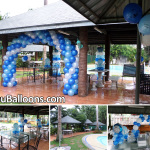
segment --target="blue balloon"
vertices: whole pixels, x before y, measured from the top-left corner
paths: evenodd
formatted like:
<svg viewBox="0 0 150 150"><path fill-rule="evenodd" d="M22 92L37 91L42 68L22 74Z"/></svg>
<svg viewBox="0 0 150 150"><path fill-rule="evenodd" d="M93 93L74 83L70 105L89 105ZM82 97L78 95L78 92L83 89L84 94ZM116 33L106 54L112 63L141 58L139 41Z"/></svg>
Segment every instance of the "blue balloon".
<svg viewBox="0 0 150 150"><path fill-rule="evenodd" d="M7 73L11 72L7 69L5 69L4 72L5 74L9 74Z"/></svg>
<svg viewBox="0 0 150 150"><path fill-rule="evenodd" d="M5 82L3 82L3 86L6 87L7 87L7 83Z"/></svg>
<svg viewBox="0 0 150 150"><path fill-rule="evenodd" d="M10 46L11 50L15 49L15 45L13 44L11 45Z"/></svg>
<svg viewBox="0 0 150 150"><path fill-rule="evenodd" d="M74 93L74 95L78 95L78 90L75 90Z"/></svg>
<svg viewBox="0 0 150 150"><path fill-rule="evenodd" d="M13 86L16 86L17 85L17 81L14 81L13 84Z"/></svg>
<svg viewBox="0 0 150 150"><path fill-rule="evenodd" d="M26 62L28 60L28 56L24 56L23 58Z"/></svg>
<svg viewBox="0 0 150 150"><path fill-rule="evenodd" d="M5 60L4 63L4 65L8 66L10 63L8 60Z"/></svg>
<svg viewBox="0 0 150 150"><path fill-rule="evenodd" d="M12 74L16 73L16 69L11 69L11 73L14 73Z"/></svg>
<svg viewBox="0 0 150 150"><path fill-rule="evenodd" d="M73 56L72 55L69 59L71 63L75 62L76 60L77 59Z"/></svg>
<svg viewBox="0 0 150 150"><path fill-rule="evenodd" d="M64 95L68 95L68 90L64 89L63 88L63 93Z"/></svg>
<svg viewBox="0 0 150 150"><path fill-rule="evenodd" d="M75 50L75 46L73 45L71 45L71 50Z"/></svg>
<svg viewBox="0 0 150 150"><path fill-rule="evenodd" d="M71 78L68 80L68 82L71 86L72 85L75 83L75 80Z"/></svg>
<svg viewBox="0 0 150 150"><path fill-rule="evenodd" d="M18 54L14 54L13 56L14 58L18 58Z"/></svg>
<svg viewBox="0 0 150 150"><path fill-rule="evenodd" d="M9 45L7 48L8 51L11 51L11 49Z"/></svg>
<svg viewBox="0 0 150 150"><path fill-rule="evenodd" d="M73 91L74 90L77 90L78 88L78 84L74 83L72 86Z"/></svg>
<svg viewBox="0 0 150 150"><path fill-rule="evenodd" d="M14 57L13 56L9 56L8 59L9 61L13 61L14 59Z"/></svg>
<svg viewBox="0 0 150 150"><path fill-rule="evenodd" d="M134 3L129 3L124 9L123 13L124 19L128 22L132 24L135 24L139 23L139 22L142 17L142 9L138 4Z"/></svg>
<svg viewBox="0 0 150 150"><path fill-rule="evenodd" d="M10 78L9 77L5 77L4 80L4 82L8 83L10 80Z"/></svg>
<svg viewBox="0 0 150 150"><path fill-rule="evenodd" d="M61 34L57 34L57 38L59 39L63 39L65 37Z"/></svg>
<svg viewBox="0 0 150 150"><path fill-rule="evenodd" d="M27 45L22 45L22 48L25 48L26 46Z"/></svg>
<svg viewBox="0 0 150 150"><path fill-rule="evenodd" d="M66 52L65 55L65 57L70 58L71 57L71 53L70 52Z"/></svg>
<svg viewBox="0 0 150 150"><path fill-rule="evenodd" d="M29 38L28 42L31 43L33 43L34 40L31 38Z"/></svg>
<svg viewBox="0 0 150 150"><path fill-rule="evenodd" d="M24 119L24 123L27 123L27 119Z"/></svg>
<svg viewBox="0 0 150 150"><path fill-rule="evenodd" d="M3 65L2 68L5 69L8 67L5 65Z"/></svg>
<svg viewBox="0 0 150 150"><path fill-rule="evenodd" d="M52 40L50 35L49 35L46 37L47 41L51 41Z"/></svg>
<svg viewBox="0 0 150 150"><path fill-rule="evenodd" d="M140 21L138 26L139 32L143 34L144 35L149 35L150 33L150 14L147 15L143 17L142 18Z"/></svg>
<svg viewBox="0 0 150 150"><path fill-rule="evenodd" d="M78 51L76 50L72 50L71 52L72 56L76 56L78 53Z"/></svg>
<svg viewBox="0 0 150 150"><path fill-rule="evenodd" d="M69 69L68 68L64 68L63 70L65 74L68 73L69 73Z"/></svg>
<svg viewBox="0 0 150 150"><path fill-rule="evenodd" d="M74 95L74 91L75 90L72 89L68 90L68 94L69 96L73 96Z"/></svg>
<svg viewBox="0 0 150 150"><path fill-rule="evenodd" d="M62 38L60 39L59 40L60 45L61 44L65 44L65 40Z"/></svg>
<svg viewBox="0 0 150 150"><path fill-rule="evenodd" d="M12 79L13 75L12 73L8 73L7 75L10 79L11 77Z"/></svg>
<svg viewBox="0 0 150 150"><path fill-rule="evenodd" d="M66 51L64 50L62 50L61 53L62 56L65 56Z"/></svg>
<svg viewBox="0 0 150 150"><path fill-rule="evenodd" d="M77 78L78 80L78 75L79 74L76 73L72 74L72 78L76 80Z"/></svg>
<svg viewBox="0 0 150 150"><path fill-rule="evenodd" d="M64 85L64 87L67 91L68 90L72 87L67 83Z"/></svg>
<svg viewBox="0 0 150 150"><path fill-rule="evenodd" d="M68 61L65 65L65 67L70 69L72 66L73 65L69 62Z"/></svg>
<svg viewBox="0 0 150 150"><path fill-rule="evenodd" d="M137 125L137 122L132 123L135 125Z"/></svg>
<svg viewBox="0 0 150 150"><path fill-rule="evenodd" d="M60 47L61 50L65 50L65 44L61 44Z"/></svg>
<svg viewBox="0 0 150 150"><path fill-rule="evenodd" d="M79 68L75 68L75 73L79 74L77 73L79 73Z"/></svg>

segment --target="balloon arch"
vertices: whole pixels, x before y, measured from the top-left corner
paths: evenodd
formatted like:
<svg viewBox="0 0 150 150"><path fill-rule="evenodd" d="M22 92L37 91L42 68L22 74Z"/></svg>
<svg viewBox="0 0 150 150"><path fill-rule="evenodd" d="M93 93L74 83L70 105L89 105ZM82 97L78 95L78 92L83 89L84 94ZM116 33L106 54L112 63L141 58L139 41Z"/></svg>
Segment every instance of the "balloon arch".
<svg viewBox="0 0 150 150"><path fill-rule="evenodd" d="M13 39L13 40L10 46L7 47L7 51L5 56L3 57L4 63L3 67L2 65L3 71L3 75L2 73L3 81L3 86L6 87L12 87L17 85L16 76L16 61L18 57L18 54L21 53L21 49L26 47L26 46L34 43L36 44L40 42L43 44L47 44L51 46L55 46L55 48L59 51L61 51L61 53L64 57L65 68L62 70L64 70L65 78L63 79L64 85L63 93L66 95L71 95L69 96L77 95L78 93L78 82L79 64L78 52L75 48L75 45L71 45L71 41L67 38L64 38L62 34L56 34L56 32L54 31L49 31L46 30L42 31L38 31L28 32L24 34L21 34L17 39Z"/></svg>

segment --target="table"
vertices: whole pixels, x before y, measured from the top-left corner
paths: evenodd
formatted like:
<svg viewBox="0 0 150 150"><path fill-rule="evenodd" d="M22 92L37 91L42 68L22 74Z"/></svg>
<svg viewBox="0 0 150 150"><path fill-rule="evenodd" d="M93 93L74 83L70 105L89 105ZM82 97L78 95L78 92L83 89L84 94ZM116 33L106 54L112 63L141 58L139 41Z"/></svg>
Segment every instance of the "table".
<svg viewBox="0 0 150 150"><path fill-rule="evenodd" d="M23 132L21 132L17 134L12 134L14 133L10 130L6 130L8 131L2 131L0 132L1 140L1 146L3 146L3 138L5 138L9 140L10 140L10 144L11 146L11 141L12 141L18 144L18 150L20 150L20 144L27 142L27 145L29 145L29 140L33 137L29 134L31 133Z"/></svg>
<svg viewBox="0 0 150 150"><path fill-rule="evenodd" d="M100 70L94 69L90 70L87 71L98 72L98 82L97 87L104 87L104 85L102 79L102 75L103 71L104 73L109 71L109 69Z"/></svg>
<svg viewBox="0 0 150 150"><path fill-rule="evenodd" d="M89 129L85 129L85 131L92 131Z"/></svg>
<svg viewBox="0 0 150 150"><path fill-rule="evenodd" d="M63 135L65 131L66 133L69 132L67 133L72 133L73 135L73 131L71 130L63 130Z"/></svg>

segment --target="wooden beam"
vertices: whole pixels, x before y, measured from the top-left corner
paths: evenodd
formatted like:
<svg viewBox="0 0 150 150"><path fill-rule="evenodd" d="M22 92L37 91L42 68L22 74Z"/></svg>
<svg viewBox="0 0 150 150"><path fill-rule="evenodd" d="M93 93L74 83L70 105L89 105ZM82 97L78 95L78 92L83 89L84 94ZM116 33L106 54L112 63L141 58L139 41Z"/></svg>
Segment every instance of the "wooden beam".
<svg viewBox="0 0 150 150"><path fill-rule="evenodd" d="M3 56L7 55L6 54L8 43L8 35L2 35L2 47L3 45L2 54L2 66L4 63ZM3 72L3 69L0 70L2 70L1 75L1 86L3 82L2 74Z"/></svg>
<svg viewBox="0 0 150 150"><path fill-rule="evenodd" d="M105 69L109 69L110 57L110 36L107 34L105 37ZM106 81L110 80L109 79L109 71L107 72L105 72L106 77L105 78Z"/></svg>
<svg viewBox="0 0 150 150"><path fill-rule="evenodd" d="M79 54L79 85L78 92L78 96L83 97L87 96L88 92L87 94L87 59L88 43L88 27L80 27L80 40L83 45L83 48L80 49Z"/></svg>
<svg viewBox="0 0 150 150"><path fill-rule="evenodd" d="M24 105L22 108L22 113L23 119L24 121ZM24 125L23 127L23 133L24 131Z"/></svg>

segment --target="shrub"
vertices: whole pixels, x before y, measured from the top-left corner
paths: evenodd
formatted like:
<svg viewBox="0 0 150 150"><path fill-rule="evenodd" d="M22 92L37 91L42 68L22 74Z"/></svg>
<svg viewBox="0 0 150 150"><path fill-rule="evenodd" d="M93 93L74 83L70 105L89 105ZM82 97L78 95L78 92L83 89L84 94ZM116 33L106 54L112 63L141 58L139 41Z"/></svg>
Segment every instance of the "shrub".
<svg viewBox="0 0 150 150"><path fill-rule="evenodd" d="M100 130L96 129L95 131L94 129L94 133L98 133L102 134L103 132Z"/></svg>
<svg viewBox="0 0 150 150"><path fill-rule="evenodd" d="M16 62L17 68L26 67L28 67L28 62L22 62L22 59L20 58L18 58Z"/></svg>
<svg viewBox="0 0 150 150"><path fill-rule="evenodd" d="M50 132L51 135L57 134L57 128L51 127Z"/></svg>

